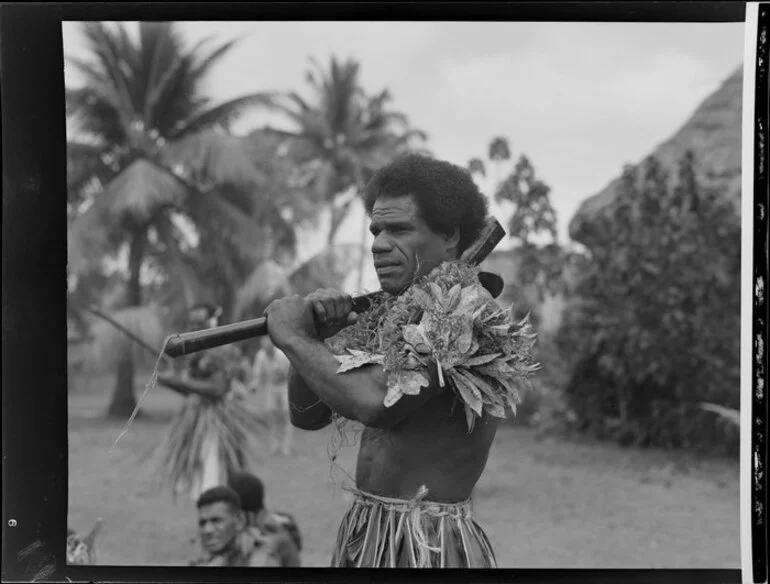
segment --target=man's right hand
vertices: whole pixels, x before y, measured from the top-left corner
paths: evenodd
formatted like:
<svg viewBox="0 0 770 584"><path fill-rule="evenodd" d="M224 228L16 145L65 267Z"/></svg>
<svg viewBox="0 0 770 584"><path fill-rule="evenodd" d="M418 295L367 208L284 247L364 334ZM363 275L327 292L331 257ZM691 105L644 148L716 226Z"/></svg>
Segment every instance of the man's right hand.
<svg viewBox="0 0 770 584"><path fill-rule="evenodd" d="M358 316L353 310L352 297L348 294L332 289L320 289L305 297L312 304L315 317L316 327L320 337L325 339L333 336L343 329L353 324L357 321Z"/></svg>
<svg viewBox="0 0 770 584"><path fill-rule="evenodd" d="M334 335L344 328L356 322L357 316L352 309L352 299L350 295L331 289L320 289L303 298L296 295L276 300L270 304L266 310L268 332L272 341L278 349L283 349L295 336L315 337L324 339Z"/></svg>

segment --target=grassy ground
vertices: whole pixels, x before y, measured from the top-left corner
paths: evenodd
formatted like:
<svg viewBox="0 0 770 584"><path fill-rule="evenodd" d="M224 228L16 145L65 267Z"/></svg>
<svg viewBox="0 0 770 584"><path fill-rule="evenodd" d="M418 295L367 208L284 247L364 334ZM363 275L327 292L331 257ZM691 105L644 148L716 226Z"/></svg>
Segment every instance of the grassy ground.
<svg viewBox="0 0 770 584"><path fill-rule="evenodd" d="M500 567L543 568L740 568L738 463L653 451L624 450L608 444L537 440L531 430L507 426L499 431L485 472L475 492L477 518L495 546ZM69 525L86 532L99 516L105 519L104 529L99 537L100 564L122 565L183 565L194 551L190 540L195 536L195 508L189 500L173 501L167 492L152 489L149 469L142 464L141 456L158 441L172 413L181 405L178 397L159 388L150 394L143 409L149 414L137 420L113 451L109 450L123 426L102 417L113 381L89 383L69 398ZM302 562L308 566L327 566L339 521L348 503L341 486L354 469L355 448L342 448L334 469L327 452L331 430L314 433L296 431L294 457L271 457L261 448L261 478L266 482L268 506L295 514L307 543Z"/></svg>

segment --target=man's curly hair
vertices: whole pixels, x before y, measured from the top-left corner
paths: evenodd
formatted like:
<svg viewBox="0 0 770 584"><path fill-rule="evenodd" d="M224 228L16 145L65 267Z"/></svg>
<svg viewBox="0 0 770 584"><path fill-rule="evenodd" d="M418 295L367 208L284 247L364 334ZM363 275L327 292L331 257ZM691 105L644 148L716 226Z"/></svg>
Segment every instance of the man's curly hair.
<svg viewBox="0 0 770 584"><path fill-rule="evenodd" d="M479 190L468 171L451 163L416 154L408 154L398 158L376 172L365 188L363 194L366 213L371 216L374 204L379 198L412 195L419 210L420 216L433 232L445 234L451 233L455 228L459 229L458 254L462 254L480 234L484 226L488 211L488 200Z"/></svg>

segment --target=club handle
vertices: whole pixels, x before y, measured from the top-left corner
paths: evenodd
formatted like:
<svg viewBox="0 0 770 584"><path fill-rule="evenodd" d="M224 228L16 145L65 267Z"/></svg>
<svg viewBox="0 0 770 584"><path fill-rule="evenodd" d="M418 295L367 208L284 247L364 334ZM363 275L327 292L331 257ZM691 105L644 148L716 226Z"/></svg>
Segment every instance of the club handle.
<svg viewBox="0 0 770 584"><path fill-rule="evenodd" d="M268 331L266 316L253 319L220 326L214 328L175 334L168 338L165 345L165 354L174 358L232 343L246 340L266 335ZM360 313L368 309L374 299L383 292L378 291L366 295L352 298L354 312Z"/></svg>

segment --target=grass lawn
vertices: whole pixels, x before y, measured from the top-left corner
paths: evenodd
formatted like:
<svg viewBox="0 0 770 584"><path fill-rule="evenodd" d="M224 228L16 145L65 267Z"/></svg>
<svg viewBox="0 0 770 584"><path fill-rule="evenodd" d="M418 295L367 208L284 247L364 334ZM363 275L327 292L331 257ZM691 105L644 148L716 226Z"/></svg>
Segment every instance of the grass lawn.
<svg viewBox="0 0 770 584"><path fill-rule="evenodd" d="M685 454L623 449L612 445L575 441L539 441L529 429L507 426L499 431L485 472L474 493L477 518L493 542L501 568L740 568L738 462L697 458ZM111 447L123 425L103 418L113 380L89 383L69 399L69 525L85 533L99 516L106 522L99 538L99 564L128 565L184 565L194 551L191 541L196 531L196 512L191 500L173 501L169 493L152 488L149 469L142 462L142 455L158 442L170 417L181 403L178 397L160 388L151 393L142 409L149 415L139 418L111 453ZM262 468L257 472L266 484L268 506L295 514L305 539L304 566L328 566L338 524L349 502L341 487L353 472L356 449L343 447L334 467L327 452L332 430L313 433L296 430L294 457L271 457L258 445Z"/></svg>

